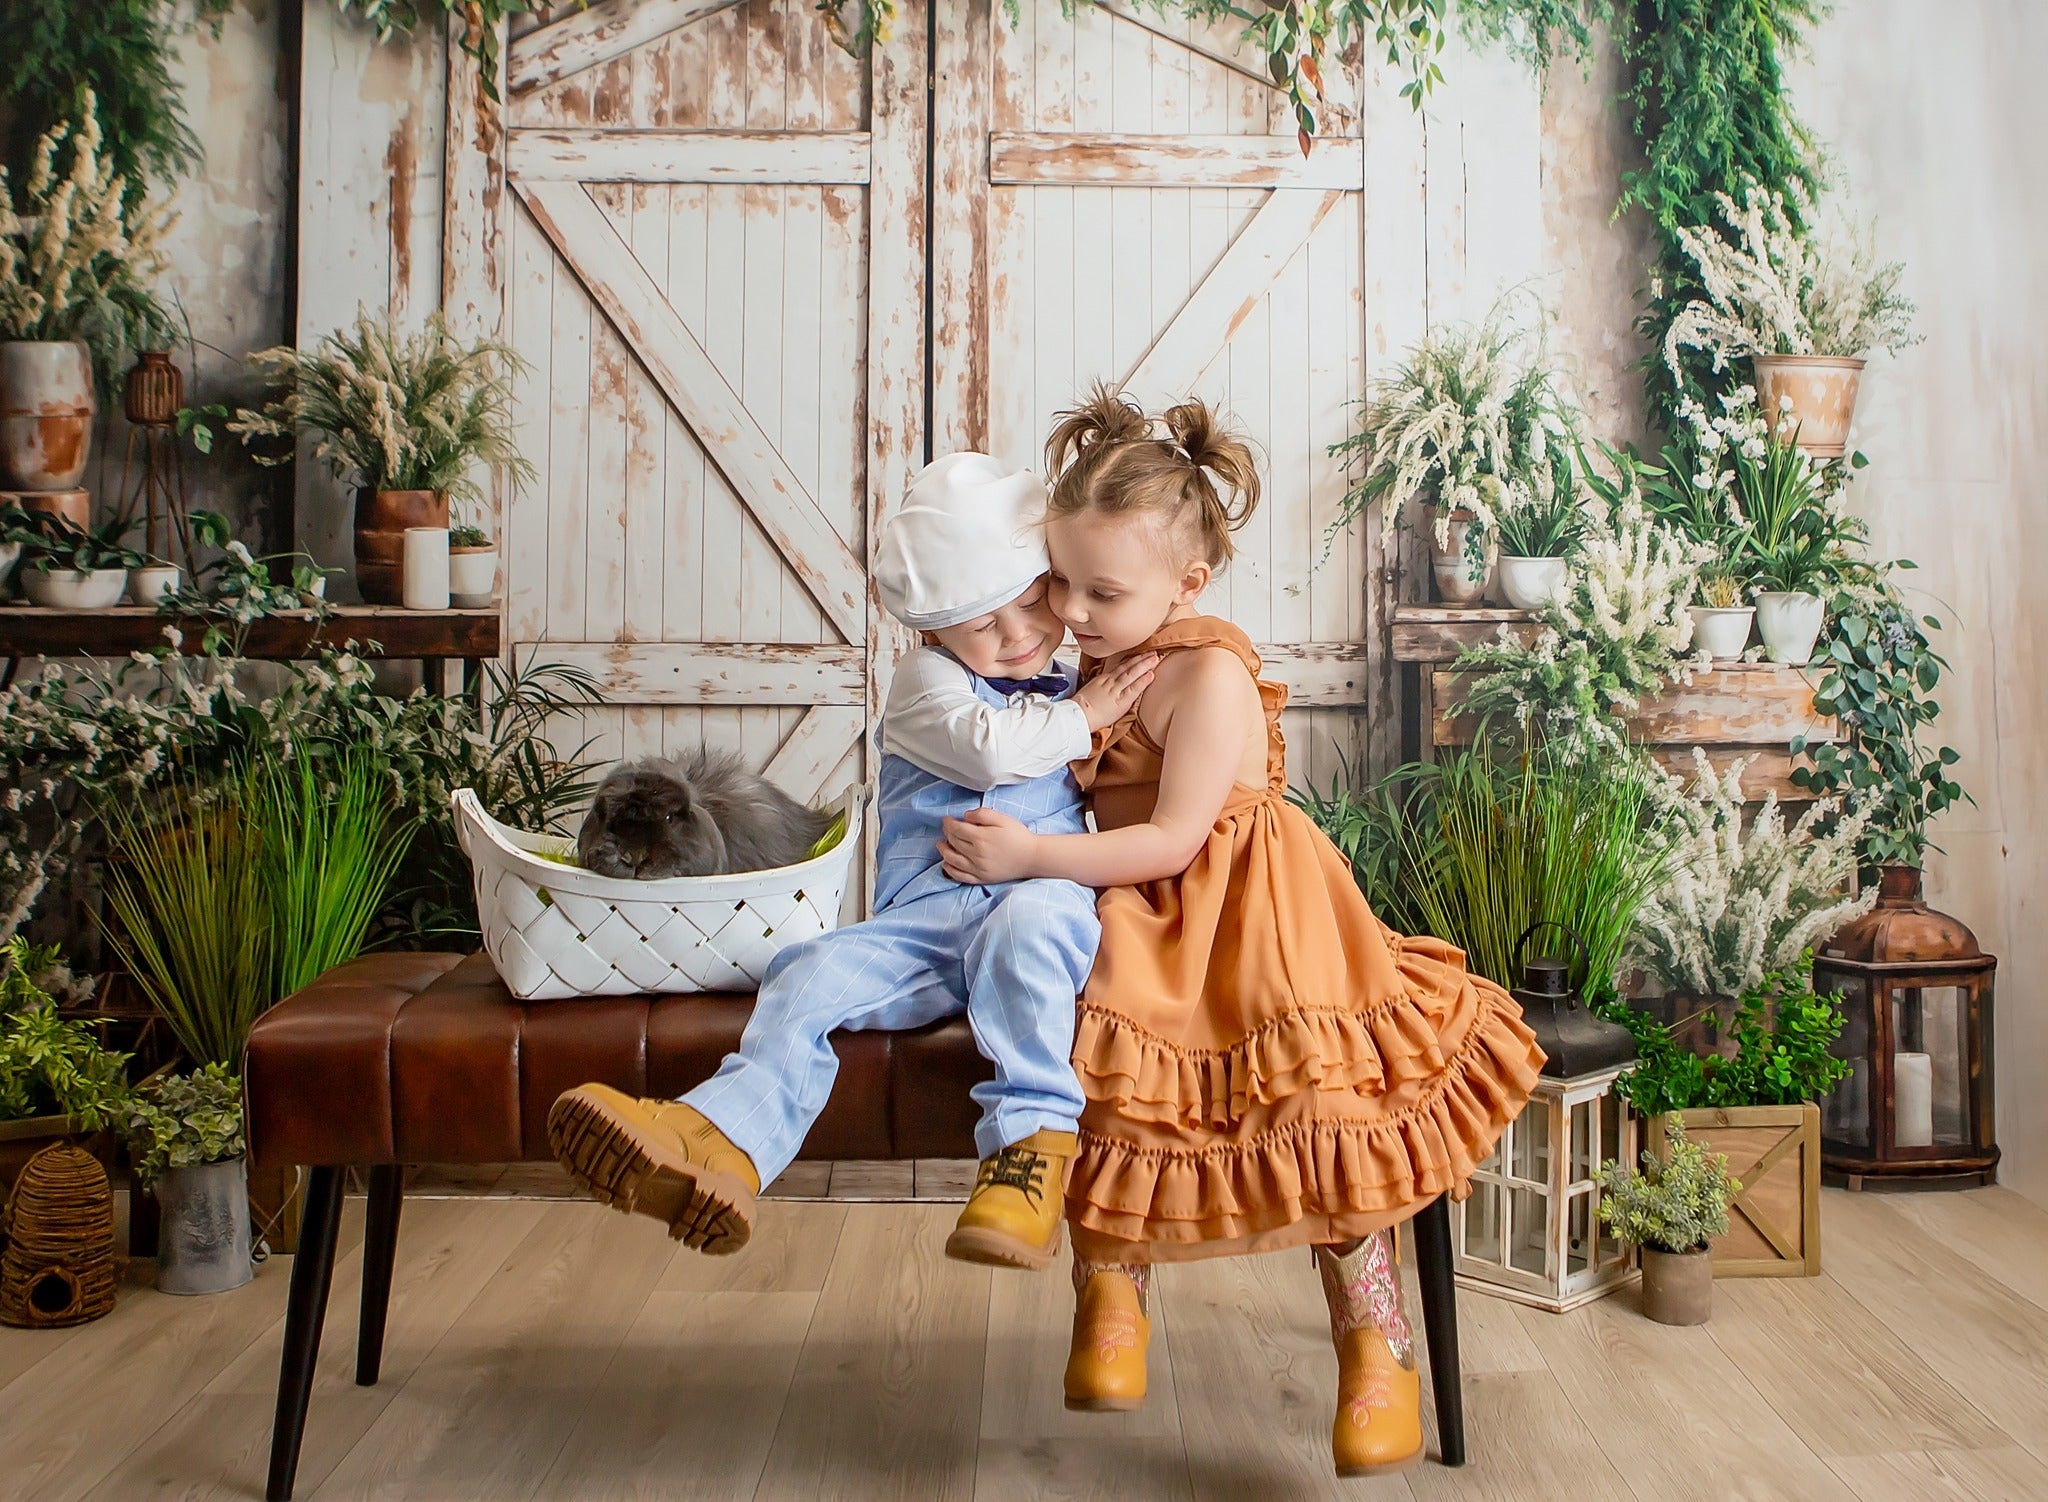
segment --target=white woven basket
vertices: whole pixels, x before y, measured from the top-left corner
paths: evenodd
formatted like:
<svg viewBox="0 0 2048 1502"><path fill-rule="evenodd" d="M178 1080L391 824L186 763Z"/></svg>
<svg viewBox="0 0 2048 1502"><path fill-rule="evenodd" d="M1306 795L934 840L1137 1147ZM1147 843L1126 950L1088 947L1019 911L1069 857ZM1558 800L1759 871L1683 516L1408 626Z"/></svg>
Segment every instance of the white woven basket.
<svg viewBox="0 0 2048 1502"><path fill-rule="evenodd" d="M453 794L454 817L461 846L472 863L483 943L508 989L522 1000L670 992L754 990L778 950L836 927L854 855L860 849L863 790L854 786L841 801L846 827L835 847L806 862L770 871L646 881L609 878L535 854L565 849L563 839L517 831L492 819L469 788Z"/></svg>

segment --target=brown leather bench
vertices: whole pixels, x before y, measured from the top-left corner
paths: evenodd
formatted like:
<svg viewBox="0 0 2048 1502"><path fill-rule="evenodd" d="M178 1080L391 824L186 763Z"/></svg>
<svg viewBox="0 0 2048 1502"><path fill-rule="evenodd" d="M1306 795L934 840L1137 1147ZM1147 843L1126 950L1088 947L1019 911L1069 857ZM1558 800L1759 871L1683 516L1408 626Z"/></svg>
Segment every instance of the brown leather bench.
<svg viewBox="0 0 2048 1502"><path fill-rule="evenodd" d="M643 1096L674 1097L703 1082L738 1043L754 999L746 995L685 995L525 1003L512 999L483 955L383 954L338 967L263 1015L252 1030L244 1069L249 1157L253 1167L304 1166L310 1169L289 1297L267 1489L270 1502L291 1498L334 1261L345 1171L367 1169L368 1195L356 1381L373 1386L378 1377L406 1166L550 1161L545 1115L560 1091L594 1080ZM803 1145L809 1160L973 1158L976 1111L968 1090L991 1073L962 1017L914 1031L835 1033L840 1070L830 1102ZM1464 1450L1447 1211L1440 1200L1417 1216L1418 1260L1444 1464L1462 1464Z"/></svg>

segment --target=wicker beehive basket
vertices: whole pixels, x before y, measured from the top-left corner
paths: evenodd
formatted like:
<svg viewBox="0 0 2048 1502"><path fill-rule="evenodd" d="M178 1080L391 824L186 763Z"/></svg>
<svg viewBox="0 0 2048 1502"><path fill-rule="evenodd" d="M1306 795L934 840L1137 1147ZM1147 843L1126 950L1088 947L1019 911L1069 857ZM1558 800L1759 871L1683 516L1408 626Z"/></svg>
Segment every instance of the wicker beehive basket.
<svg viewBox="0 0 2048 1502"><path fill-rule="evenodd" d="M115 1221L112 1191L102 1166L86 1152L65 1141L39 1151L24 1167L6 1207L6 1247L0 1255L0 1323L26 1328L51 1328L84 1323L110 1313L115 1301Z"/></svg>
<svg viewBox="0 0 2048 1502"><path fill-rule="evenodd" d="M754 990L777 951L836 927L853 860L860 849L863 792L856 786L840 802L846 828L836 845L808 861L770 871L646 881L607 878L545 857L564 850L564 840L517 831L492 820L469 788L453 794L455 823L462 847L472 863L483 942L508 990L524 1000L654 993Z"/></svg>

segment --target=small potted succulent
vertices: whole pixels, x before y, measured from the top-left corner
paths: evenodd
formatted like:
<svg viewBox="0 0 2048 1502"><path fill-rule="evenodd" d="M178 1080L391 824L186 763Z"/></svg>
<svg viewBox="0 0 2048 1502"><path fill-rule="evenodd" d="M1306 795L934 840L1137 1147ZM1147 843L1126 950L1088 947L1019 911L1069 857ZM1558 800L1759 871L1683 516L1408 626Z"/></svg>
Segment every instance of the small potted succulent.
<svg viewBox="0 0 2048 1502"><path fill-rule="evenodd" d="M486 608L491 604L497 576L497 548L487 530L479 524L466 522L454 526L450 533L449 580L451 603L456 608Z"/></svg>
<svg viewBox="0 0 2048 1502"><path fill-rule="evenodd" d="M1671 1124L1664 1158L1644 1151L1639 1171L1611 1161L1602 1168L1599 1218L1620 1240L1641 1249L1643 1313L1651 1320L1670 1325L1704 1324L1711 1313L1713 1269L1709 1243L1728 1232L1728 1208L1742 1186L1728 1174L1726 1158L1688 1139L1681 1124Z"/></svg>
<svg viewBox="0 0 2048 1502"><path fill-rule="evenodd" d="M132 524L115 521L96 529L80 529L50 512L23 513L25 520L10 529L10 537L21 545L20 580L30 603L49 608L74 609L105 609L118 603L127 584L130 570L143 564L143 557L122 541Z"/></svg>
<svg viewBox="0 0 2048 1502"><path fill-rule="evenodd" d="M139 1087L129 1108L124 1129L138 1180L154 1192L162 1212L156 1287L174 1294L216 1294L242 1285L251 1279L251 1242L240 1079L223 1065L211 1062L187 1075L172 1075Z"/></svg>
<svg viewBox="0 0 2048 1502"><path fill-rule="evenodd" d="M1696 644L1717 662L1738 661L1746 650L1755 614L1755 607L1744 603L1742 579L1737 571L1723 563L1710 566L1700 574L1695 602L1687 607L1693 622Z"/></svg>

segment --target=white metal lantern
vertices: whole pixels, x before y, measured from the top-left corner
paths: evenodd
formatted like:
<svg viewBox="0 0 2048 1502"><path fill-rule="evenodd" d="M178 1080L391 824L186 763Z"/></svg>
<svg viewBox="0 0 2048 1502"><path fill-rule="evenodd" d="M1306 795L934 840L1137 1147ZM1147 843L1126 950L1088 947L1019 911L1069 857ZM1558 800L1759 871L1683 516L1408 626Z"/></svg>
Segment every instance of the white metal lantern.
<svg viewBox="0 0 2048 1502"><path fill-rule="evenodd" d="M1605 1160L1634 1163L1639 1132L1634 1114L1612 1086L1632 1064L1565 1079L1540 1078L1523 1113L1506 1128L1493 1155L1474 1172L1469 1198L1452 1208L1456 1276L1461 1284L1555 1312L1563 1312L1615 1291L1634 1277L1633 1256L1598 1220L1599 1170Z"/></svg>

